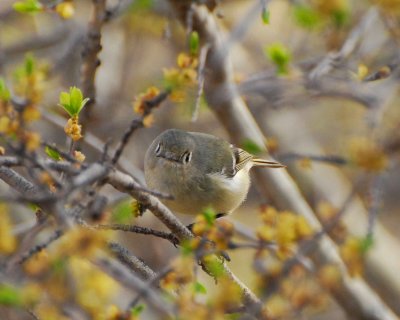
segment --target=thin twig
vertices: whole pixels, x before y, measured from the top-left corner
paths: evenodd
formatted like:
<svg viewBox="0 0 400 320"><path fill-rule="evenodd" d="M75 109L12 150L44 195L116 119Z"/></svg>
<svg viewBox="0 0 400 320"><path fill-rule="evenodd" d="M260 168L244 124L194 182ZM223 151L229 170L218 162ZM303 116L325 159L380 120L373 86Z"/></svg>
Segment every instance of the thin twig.
<svg viewBox="0 0 400 320"><path fill-rule="evenodd" d="M115 254L119 261L120 261L127 266L132 270L138 273L145 279L151 279L155 277L156 273L148 266L141 260L131 253L124 247L118 243L114 242L109 242L108 246L109 246L110 250Z"/></svg>
<svg viewBox="0 0 400 320"><path fill-rule="evenodd" d="M195 104L193 112L191 121L194 122L197 120L200 106L201 98L202 94L203 94L205 74L205 64L208 51L210 47L210 44L206 44L201 48L199 57L198 76L198 88L196 96Z"/></svg>
<svg viewBox="0 0 400 320"><path fill-rule="evenodd" d="M150 228L132 225L116 224L111 224L109 225L100 225L94 226L98 229L109 230L115 230L134 233L146 235L150 235L170 241L175 247L179 243L179 239L174 235L170 233L152 229Z"/></svg>
<svg viewBox="0 0 400 320"><path fill-rule="evenodd" d="M92 0L93 5L92 16L88 28L85 45L82 54L81 80L83 95L90 99L87 104L82 113L83 115L83 124L89 119L91 110L96 102L96 98L95 77L97 69L101 63L98 57L98 55L102 48L101 43L101 30L106 18L106 0Z"/></svg>
<svg viewBox="0 0 400 320"><path fill-rule="evenodd" d="M62 236L65 233L61 230L56 230L46 241L42 243L35 246L25 253L21 255L20 259L16 262L19 264L22 264L27 260L47 247Z"/></svg>
<svg viewBox="0 0 400 320"><path fill-rule="evenodd" d="M306 154L294 153L290 152L292 153L277 154L275 155L277 159L278 159L283 162L299 160L300 159L308 159L312 161L328 163L338 165L344 165L348 164L348 160L342 157L333 155L316 155Z"/></svg>

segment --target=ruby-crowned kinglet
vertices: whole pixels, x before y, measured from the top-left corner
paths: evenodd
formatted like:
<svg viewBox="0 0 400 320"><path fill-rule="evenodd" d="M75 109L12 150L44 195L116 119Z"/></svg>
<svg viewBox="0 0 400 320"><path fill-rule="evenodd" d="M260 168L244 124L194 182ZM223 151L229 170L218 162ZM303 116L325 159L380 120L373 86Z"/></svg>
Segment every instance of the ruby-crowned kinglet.
<svg viewBox="0 0 400 320"><path fill-rule="evenodd" d="M277 162L258 159L247 152L232 145L223 139L205 133L190 132L174 129L170 129L165 131L156 138L146 152L144 169L146 182L149 188L171 195L174 200L162 200L169 208L177 212L187 214L197 214L209 207L213 208L216 213L228 214L238 207L246 198L250 184L249 170L254 166L276 168L285 167Z"/></svg>

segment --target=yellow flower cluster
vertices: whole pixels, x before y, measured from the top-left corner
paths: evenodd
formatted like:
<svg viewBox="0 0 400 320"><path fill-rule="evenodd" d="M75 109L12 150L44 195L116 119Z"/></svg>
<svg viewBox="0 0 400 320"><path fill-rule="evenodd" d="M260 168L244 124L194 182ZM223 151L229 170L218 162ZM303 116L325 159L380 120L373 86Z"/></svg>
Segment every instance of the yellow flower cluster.
<svg viewBox="0 0 400 320"><path fill-rule="evenodd" d="M8 207L4 204L0 204L0 253L7 254L13 253L15 250L17 246L17 241L15 236L13 235L12 230L13 225L9 216Z"/></svg>
<svg viewBox="0 0 400 320"><path fill-rule="evenodd" d="M368 171L377 172L384 170L387 166L387 158L382 149L375 143L371 140L364 137L357 138L350 139L348 146L349 156L352 162L364 169Z"/></svg>
<svg viewBox="0 0 400 320"><path fill-rule="evenodd" d="M225 219L217 220L212 224L207 221L204 215L198 215L195 220L193 228L193 233L197 236L205 238L213 242L217 250L224 250L228 248L228 245L233 235L234 229L233 224L229 221Z"/></svg>
<svg viewBox="0 0 400 320"><path fill-rule="evenodd" d="M83 137L82 134L82 126L79 124L77 115L73 117L69 118L65 127L64 128L65 133L74 141L77 141Z"/></svg>
<svg viewBox="0 0 400 320"><path fill-rule="evenodd" d="M316 212L321 222L325 226L330 226L328 232L329 236L333 238L336 241L342 241L346 238L347 234L347 228L345 224L344 224L342 220L336 221L337 217L339 213L338 209L334 207L328 202L324 201L317 204ZM334 225L330 225L333 223L334 221Z"/></svg>
<svg viewBox="0 0 400 320"><path fill-rule="evenodd" d="M142 115L146 112L148 108L146 104L148 101L153 99L160 94L160 90L156 87L152 86L145 91L147 92L142 93L134 99L133 108L134 112L139 114Z"/></svg>
<svg viewBox="0 0 400 320"><path fill-rule="evenodd" d="M65 1L60 3L56 6L55 10L60 17L66 20L69 19L70 19L74 16L75 12L75 8L73 2L71 1Z"/></svg>
<svg viewBox="0 0 400 320"><path fill-rule="evenodd" d="M100 232L86 228L80 227L76 227L65 234L59 243L58 251L61 255L66 256L77 256L89 258L93 257L97 253L98 249L102 249L107 247L107 242L109 238L110 233L104 232Z"/></svg>
<svg viewBox="0 0 400 320"><path fill-rule="evenodd" d="M265 303L265 310L269 317L273 319L285 319L290 318L291 315L296 314L306 308L313 308L317 309L323 307L327 304L329 297L325 289L331 289L329 288L321 287L321 281L317 278L310 274L301 266L296 266L281 280L279 288ZM333 281L338 281L334 274L327 275L329 285ZM331 288L333 288L338 282L334 283Z"/></svg>
<svg viewBox="0 0 400 320"><path fill-rule="evenodd" d="M371 2L377 5L385 12L390 14L394 14L396 15L400 14L400 2L397 0L371 0Z"/></svg>
<svg viewBox="0 0 400 320"><path fill-rule="evenodd" d="M312 0L311 2L320 13L328 15L340 11L346 11L349 9L349 5L348 0L332 0L328 1L322 0Z"/></svg>
<svg viewBox="0 0 400 320"><path fill-rule="evenodd" d="M363 271L363 262L364 258L363 245L363 240L358 238L353 237L349 237L340 248L340 253L342 258L346 265L350 275L353 276L357 276L362 275Z"/></svg>
<svg viewBox="0 0 400 320"><path fill-rule="evenodd" d="M186 53L180 53L177 58L177 67L163 70L164 74L164 81L168 89L171 90L170 99L176 102L182 102L186 99L187 91L190 88L194 87L197 83L197 72L198 60L197 58Z"/></svg>
<svg viewBox="0 0 400 320"><path fill-rule="evenodd" d="M193 257L189 256L179 256L171 263L172 271L165 276L161 282L161 286L165 289L173 291L178 290L183 286L190 283L194 281L194 262Z"/></svg>
<svg viewBox="0 0 400 320"><path fill-rule="evenodd" d="M75 150L74 153L74 157L78 162L82 163L84 162L86 157L82 152L78 151Z"/></svg>
<svg viewBox="0 0 400 320"><path fill-rule="evenodd" d="M119 287L118 283L108 275L101 271L88 261L84 259L72 257L69 262L71 273L75 280L76 290L75 300L92 316L89 318L96 320L100 320L104 319L110 306L110 302L118 291Z"/></svg>
<svg viewBox="0 0 400 320"><path fill-rule="evenodd" d="M261 209L261 218L263 223L257 230L257 235L260 240L268 242L275 242L279 247L279 251L284 257L288 249L290 249L299 241L311 236L313 232L311 228L303 216L295 215L294 213L287 211L278 212L275 208L269 206Z"/></svg>
<svg viewBox="0 0 400 320"><path fill-rule="evenodd" d="M142 93L137 97L135 97L133 105L133 111L141 115L145 115L147 113L148 109L147 102L153 99L159 95L160 94L160 90L156 87L152 86L147 89L146 92ZM152 114L147 114L143 119L143 123L144 127L149 127L153 124L154 120L154 118Z"/></svg>

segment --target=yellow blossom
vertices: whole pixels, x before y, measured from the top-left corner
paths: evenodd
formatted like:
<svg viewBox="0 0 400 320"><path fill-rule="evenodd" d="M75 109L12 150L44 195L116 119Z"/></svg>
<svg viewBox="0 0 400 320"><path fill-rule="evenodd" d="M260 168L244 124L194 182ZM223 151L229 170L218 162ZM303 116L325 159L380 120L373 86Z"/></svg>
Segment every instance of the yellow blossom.
<svg viewBox="0 0 400 320"><path fill-rule="evenodd" d="M397 0L370 0L374 3L378 5L381 9L387 13L392 14L400 14L400 2Z"/></svg>
<svg viewBox="0 0 400 320"><path fill-rule="evenodd" d="M10 123L11 122L9 117L7 116L3 116L1 117L0 118L0 133L7 133L9 129Z"/></svg>
<svg viewBox="0 0 400 320"><path fill-rule="evenodd" d="M303 158L299 160L299 164L301 168L306 169L311 169L312 165L311 159L307 157L303 157Z"/></svg>
<svg viewBox="0 0 400 320"><path fill-rule="evenodd" d="M85 156L82 152L78 151L75 150L74 153L74 157L77 161L81 163L84 162L86 157Z"/></svg>
<svg viewBox="0 0 400 320"><path fill-rule="evenodd" d="M148 128L149 127L154 123L154 116L151 114L150 114L145 117L144 116L143 123L144 127Z"/></svg>
<svg viewBox="0 0 400 320"><path fill-rule="evenodd" d="M214 226L211 228L207 234L206 238L213 242L215 245L216 249L220 250L224 250L228 248L229 243L233 236L234 228L233 223L225 219L221 219L223 220L218 220L216 221Z"/></svg>
<svg viewBox="0 0 400 320"><path fill-rule="evenodd" d="M264 223L271 225L271 224L275 224L278 217L278 212L274 207L270 206L266 206L266 207L261 208L261 218Z"/></svg>
<svg viewBox="0 0 400 320"><path fill-rule="evenodd" d="M267 225L262 225L257 228L257 237L262 240L267 242L271 242L275 240L276 238L276 231L274 227Z"/></svg>
<svg viewBox="0 0 400 320"><path fill-rule="evenodd" d="M275 138L277 137L270 137L266 140L266 144L267 150L271 153L272 153L276 152L279 148L279 144L277 139Z"/></svg>
<svg viewBox="0 0 400 320"><path fill-rule="evenodd" d="M48 320L56 320L54 319L61 320L69 320L70 318L66 316L64 316L62 310L59 310L55 304L51 303L41 303L34 309L35 313L39 318L39 319Z"/></svg>
<svg viewBox="0 0 400 320"><path fill-rule="evenodd" d="M177 65L180 67L178 68L186 69L184 68L189 68L193 69L197 67L198 63L198 59L197 58L187 54L183 52L179 54L177 58Z"/></svg>
<svg viewBox="0 0 400 320"><path fill-rule="evenodd" d="M266 308L268 311L269 316L273 318L283 318L289 314L290 310L290 305L287 299L278 294L274 294L267 302L266 304Z"/></svg>
<svg viewBox="0 0 400 320"><path fill-rule="evenodd" d="M82 130L82 126L78 124L78 117L73 117L69 119L68 120L66 125L64 128L65 133L74 141L77 141L82 138L82 133L81 135Z"/></svg>
<svg viewBox="0 0 400 320"><path fill-rule="evenodd" d="M81 227L76 227L63 236L60 242L60 248L59 252L65 255L76 255L89 258L93 256L99 249L106 248L108 237L109 239L108 233L102 232Z"/></svg>
<svg viewBox="0 0 400 320"><path fill-rule="evenodd" d="M364 64L360 64L358 65L357 74L357 78L358 80L362 80L367 76L369 71L368 72L368 67Z"/></svg>
<svg viewBox="0 0 400 320"><path fill-rule="evenodd" d="M22 295L23 305L31 307L35 305L40 299L42 295L43 291L41 287L36 283L32 282L28 283L23 286Z"/></svg>
<svg viewBox="0 0 400 320"><path fill-rule="evenodd" d="M173 271L169 272L164 278L161 282L162 288L176 290L182 285L189 283L194 280L194 262L191 256L182 256L175 259L172 264Z"/></svg>
<svg viewBox="0 0 400 320"><path fill-rule="evenodd" d="M387 165L387 158L382 149L375 143L372 140L362 137L350 139L348 147L350 159L357 165L362 168L368 171L377 172L381 171L385 169Z"/></svg>
<svg viewBox="0 0 400 320"><path fill-rule="evenodd" d="M0 204L0 253L7 254L13 253L15 250L17 246L17 241L15 236L13 235L12 230L13 225L9 216L8 207L4 204Z"/></svg>
<svg viewBox="0 0 400 320"><path fill-rule="evenodd" d="M240 305L242 298L242 291L240 287L234 282L226 276L223 276L218 279L218 287L216 295L214 296L212 300L215 305L218 309L224 310L231 309Z"/></svg>
<svg viewBox="0 0 400 320"><path fill-rule="evenodd" d="M158 88L153 86L147 89L146 92L142 93L137 97L135 97L133 107L134 112L135 112L142 115L146 112L147 108L147 104L146 106L147 101L154 99L154 98L160 94L160 92Z"/></svg>
<svg viewBox="0 0 400 320"><path fill-rule="evenodd" d="M102 315L106 314L109 307L109 303L115 296L119 287L118 283L112 278L97 268L87 260L75 257L70 259L69 265L72 275L75 279L76 291L76 300L86 311L90 313L92 319L104 319Z"/></svg>
<svg viewBox="0 0 400 320"><path fill-rule="evenodd" d="M22 114L23 120L28 123L36 120L40 119L41 114L37 107L33 105L28 105L24 110Z"/></svg>
<svg viewBox="0 0 400 320"><path fill-rule="evenodd" d="M276 239L279 245L286 245L291 243L295 241L296 239L296 219L295 215L287 211L286 211L279 213L279 217L277 221L276 228Z"/></svg>
<svg viewBox="0 0 400 320"><path fill-rule="evenodd" d="M348 0L332 0L328 1L324 0L312 0L312 3L320 13L329 15L338 12L347 11L349 6Z"/></svg>
<svg viewBox="0 0 400 320"><path fill-rule="evenodd" d="M27 150L29 151L33 151L37 149L40 146L41 138L38 132L26 132L24 137Z"/></svg>
<svg viewBox="0 0 400 320"><path fill-rule="evenodd" d="M307 221L304 216L296 216L296 227L295 225L297 236L300 240L301 239L309 237L313 234L313 231L311 227Z"/></svg>
<svg viewBox="0 0 400 320"><path fill-rule="evenodd" d="M46 250L42 250L27 260L24 264L24 270L30 275L34 275L32 276L43 274L47 272L49 270L51 261L50 260L49 256Z"/></svg>
<svg viewBox="0 0 400 320"><path fill-rule="evenodd" d="M59 3L56 7L56 12L58 13L60 17L64 19L68 19L72 18L75 12L74 4L70 1L65 1L61 3Z"/></svg>
<svg viewBox="0 0 400 320"><path fill-rule="evenodd" d="M182 69L181 75L183 83L191 85L192 84L196 83L197 75L197 71L193 69L184 69L183 71Z"/></svg>
<svg viewBox="0 0 400 320"><path fill-rule="evenodd" d="M318 274L318 279L321 285L325 288L331 290L337 288L340 284L342 280L341 279L341 274L338 266L337 266L331 264L323 266L319 271Z"/></svg>
<svg viewBox="0 0 400 320"><path fill-rule="evenodd" d="M346 265L351 276L357 276L362 274L363 270L363 259L362 242L359 238L349 237L346 241L340 248L340 253L342 258Z"/></svg>

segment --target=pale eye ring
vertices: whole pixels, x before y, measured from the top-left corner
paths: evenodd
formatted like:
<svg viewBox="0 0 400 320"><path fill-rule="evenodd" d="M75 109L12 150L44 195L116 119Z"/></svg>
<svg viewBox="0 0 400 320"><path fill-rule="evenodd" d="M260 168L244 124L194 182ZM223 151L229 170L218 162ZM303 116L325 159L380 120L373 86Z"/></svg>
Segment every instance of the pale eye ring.
<svg viewBox="0 0 400 320"><path fill-rule="evenodd" d="M159 144L157 145L155 151L156 155L159 155L161 151L162 146L161 143L157 143Z"/></svg>
<svg viewBox="0 0 400 320"><path fill-rule="evenodd" d="M181 158L183 163L186 164L190 162L192 157L192 152L188 151L187 151L185 152L184 152Z"/></svg>

